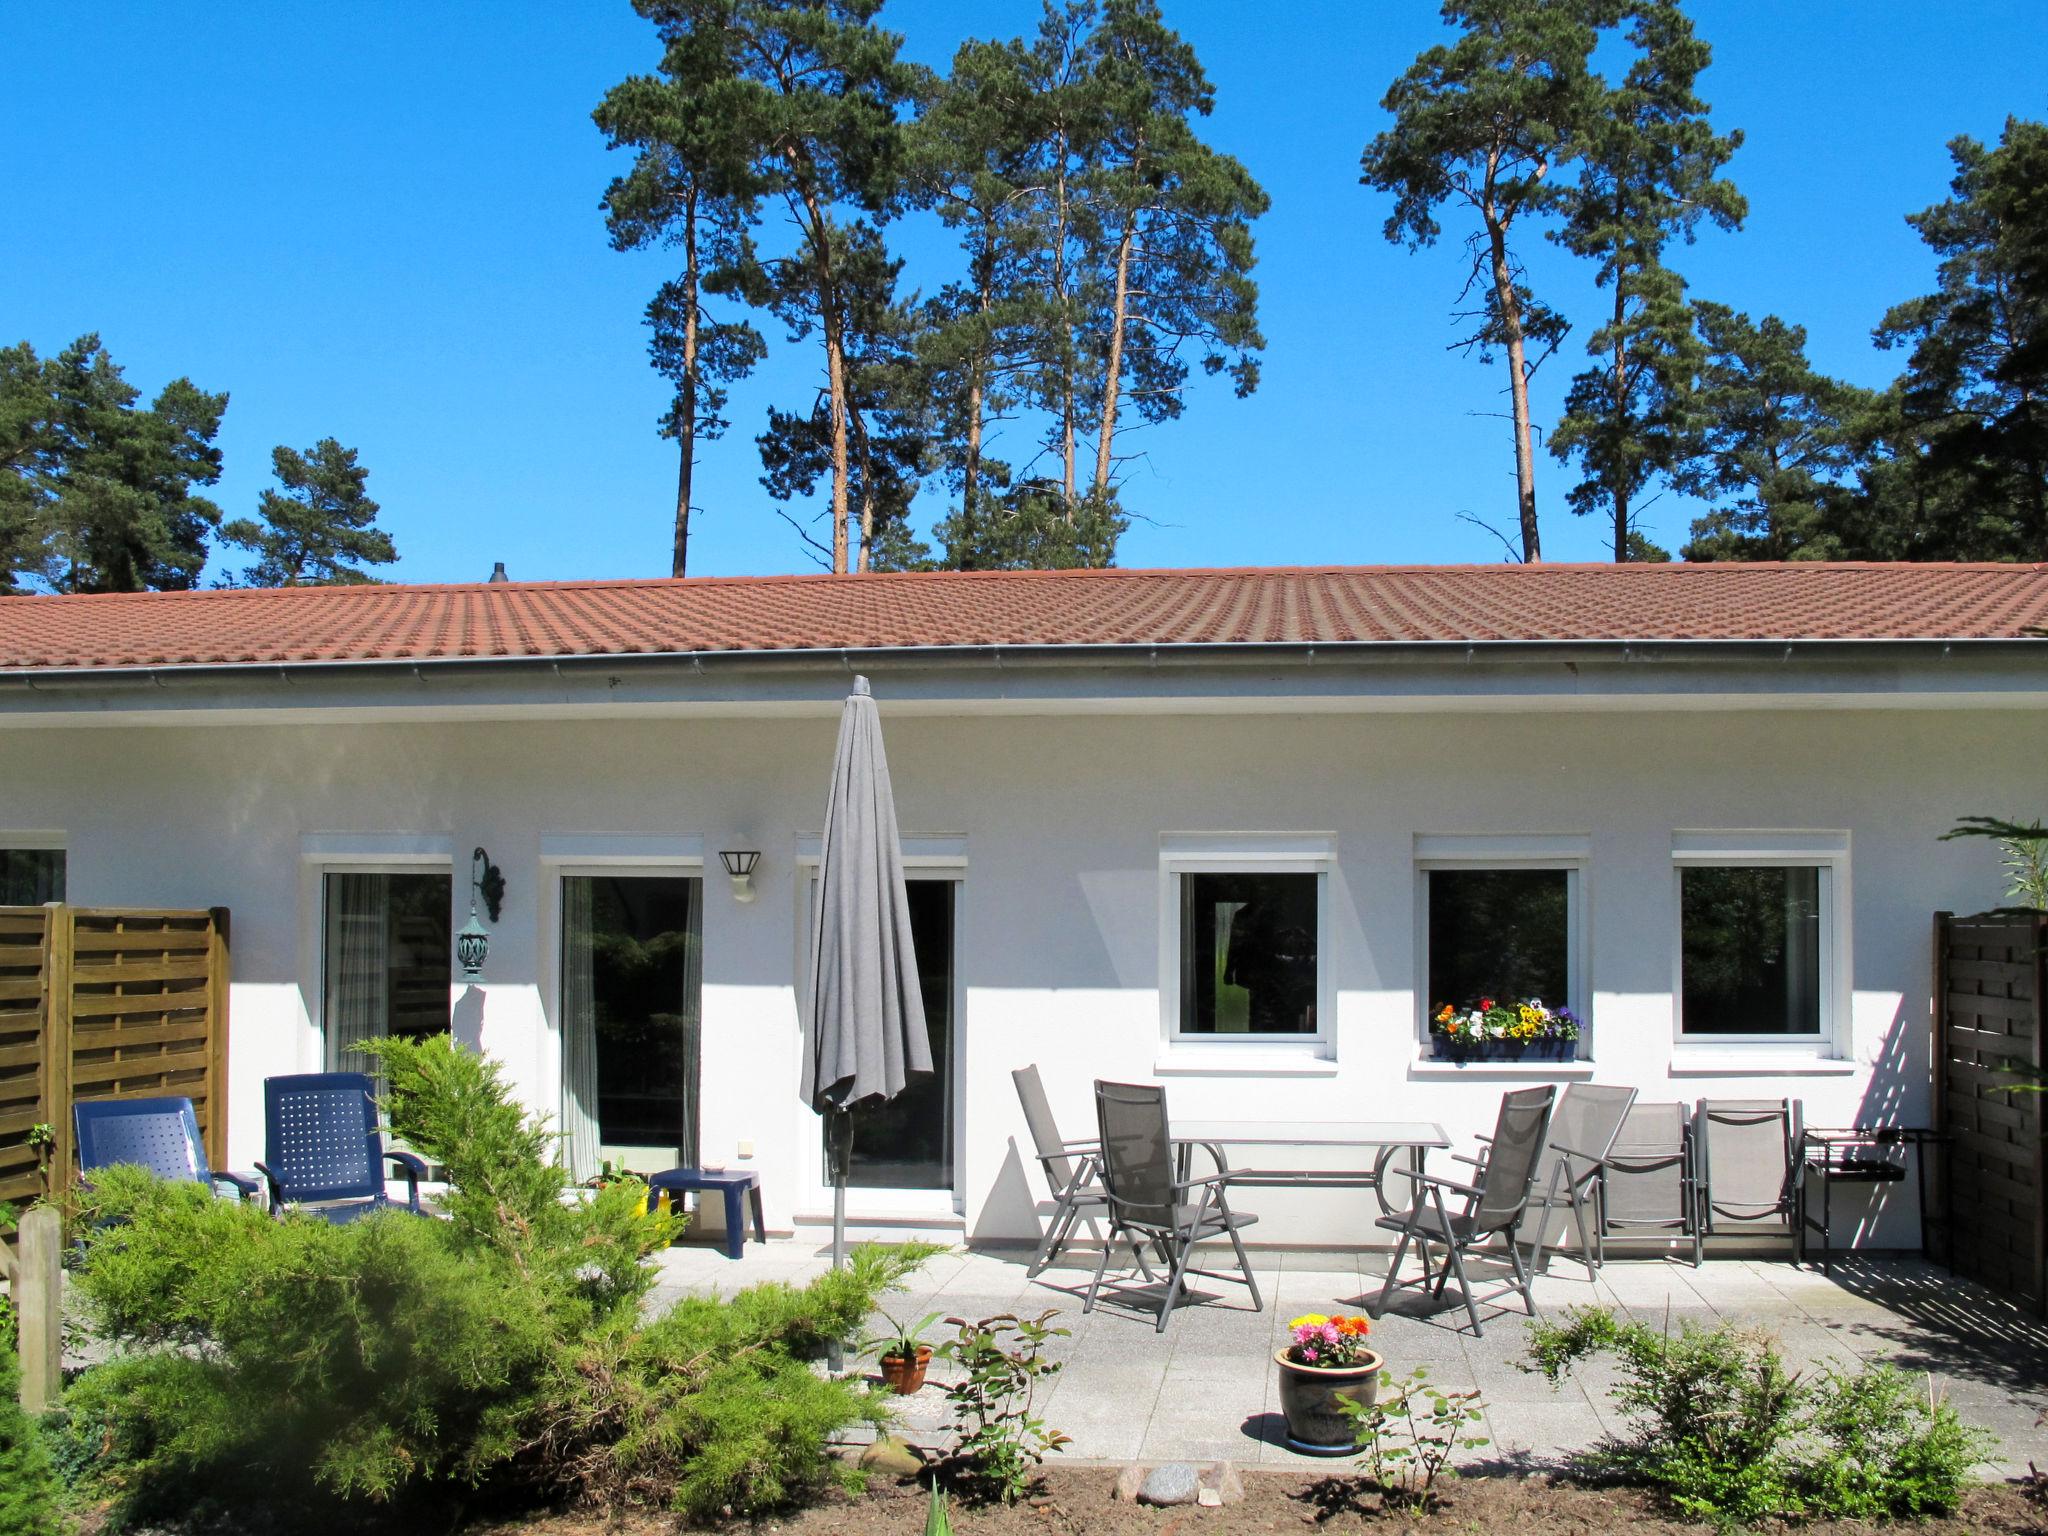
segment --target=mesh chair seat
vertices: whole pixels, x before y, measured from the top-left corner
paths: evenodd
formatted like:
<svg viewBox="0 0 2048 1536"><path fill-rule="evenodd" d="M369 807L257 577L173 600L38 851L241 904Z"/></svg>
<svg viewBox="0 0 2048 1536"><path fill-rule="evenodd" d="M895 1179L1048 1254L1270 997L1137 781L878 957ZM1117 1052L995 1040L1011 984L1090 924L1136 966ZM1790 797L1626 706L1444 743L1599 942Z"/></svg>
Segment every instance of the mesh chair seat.
<svg viewBox="0 0 2048 1536"><path fill-rule="evenodd" d="M397 1163L409 1187L404 1209L420 1215L418 1182L427 1174L425 1163L411 1153L385 1150L379 1127L371 1078L360 1073L322 1073L273 1077L265 1080L266 1159L256 1165L269 1183L273 1211L293 1207L338 1224L394 1205L385 1189L384 1163Z"/></svg>
<svg viewBox="0 0 2048 1536"><path fill-rule="evenodd" d="M1061 1135L1042 1084L1036 1064L1011 1072L1035 1151L1053 1197L1054 1211L1041 1245L1027 1271L1027 1278L1034 1278L1050 1264L1084 1218L1094 1227L1096 1217L1103 1213L1110 1198L1100 1179L1094 1142L1070 1142Z"/></svg>
<svg viewBox="0 0 2048 1536"><path fill-rule="evenodd" d="M1787 1232L1792 1240L1792 1261L1799 1262L1799 1233L1796 1215L1796 1149L1801 1139L1801 1106L1798 1100L1701 1100L1696 1110L1695 1133L1697 1224L1705 1236L1770 1228Z"/></svg>
<svg viewBox="0 0 2048 1536"><path fill-rule="evenodd" d="M1243 1230L1257 1223L1258 1217L1254 1214L1207 1208L1195 1203L1183 1203L1174 1208L1172 1222L1156 1226L1136 1220L1127 1224L1141 1231L1178 1231L1192 1234L1194 1240Z"/></svg>
<svg viewBox="0 0 2048 1536"><path fill-rule="evenodd" d="M1475 1218L1460 1212L1438 1211L1433 1202L1427 1201L1406 1212L1379 1218L1375 1223L1378 1228L1398 1235L1469 1246L1480 1236Z"/></svg>

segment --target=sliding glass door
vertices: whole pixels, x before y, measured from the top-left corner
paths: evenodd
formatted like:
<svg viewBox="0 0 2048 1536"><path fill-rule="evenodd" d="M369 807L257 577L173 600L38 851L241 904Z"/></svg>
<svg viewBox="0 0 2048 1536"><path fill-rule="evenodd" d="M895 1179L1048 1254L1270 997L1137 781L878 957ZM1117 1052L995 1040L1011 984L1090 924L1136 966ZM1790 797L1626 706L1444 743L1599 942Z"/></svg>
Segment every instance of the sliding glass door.
<svg viewBox="0 0 2048 1536"><path fill-rule="evenodd" d="M912 934L934 1070L929 1076L913 1076L906 1091L886 1103L861 1106L854 1112L849 1184L853 1187L914 1190L951 1190L954 1180L953 1020L955 895L957 882L951 879L913 878L907 881Z"/></svg>
<svg viewBox="0 0 2048 1536"><path fill-rule="evenodd" d="M452 879L446 871L420 872L328 872L324 878L323 1022L325 1070L374 1072L373 1060L354 1047L367 1040L387 1036L420 1037L449 1030L452 970Z"/></svg>
<svg viewBox="0 0 2048 1536"><path fill-rule="evenodd" d="M661 874L608 873L562 876L561 1007L564 1051L561 1125L568 1165L576 1179L589 1178L606 1159L643 1173L694 1164L698 1160L702 881L697 877Z"/></svg>

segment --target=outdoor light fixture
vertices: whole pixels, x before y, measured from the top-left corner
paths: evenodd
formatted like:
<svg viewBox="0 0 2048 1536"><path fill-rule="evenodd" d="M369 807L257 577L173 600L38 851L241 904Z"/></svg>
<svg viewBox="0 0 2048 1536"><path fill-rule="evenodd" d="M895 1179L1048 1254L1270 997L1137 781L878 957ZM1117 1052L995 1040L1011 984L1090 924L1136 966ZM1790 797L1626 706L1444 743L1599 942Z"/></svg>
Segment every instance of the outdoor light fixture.
<svg viewBox="0 0 2048 1536"><path fill-rule="evenodd" d="M499 919L505 886L501 870L491 862L485 849L479 846L472 853L472 893L468 920L456 936L456 954L464 976L473 979L480 976L488 951L488 933L479 918L477 903L480 895L493 924Z"/></svg>
<svg viewBox="0 0 2048 1536"><path fill-rule="evenodd" d="M756 898L751 879L761 857L757 850L721 851L719 857L732 882L734 900L739 903L750 903Z"/></svg>

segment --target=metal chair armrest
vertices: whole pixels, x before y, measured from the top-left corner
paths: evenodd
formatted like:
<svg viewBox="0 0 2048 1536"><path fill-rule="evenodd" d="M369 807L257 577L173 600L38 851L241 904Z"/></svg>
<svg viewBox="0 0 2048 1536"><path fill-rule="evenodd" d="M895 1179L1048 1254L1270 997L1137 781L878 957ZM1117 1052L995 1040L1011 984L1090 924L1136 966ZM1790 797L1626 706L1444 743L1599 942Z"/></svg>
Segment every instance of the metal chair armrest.
<svg viewBox="0 0 2048 1536"><path fill-rule="evenodd" d="M254 1162L255 1169L262 1175L268 1190L268 1208L274 1214L281 1212L284 1207L284 1202L281 1183L276 1174L261 1160Z"/></svg>
<svg viewBox="0 0 2048 1536"><path fill-rule="evenodd" d="M250 1176L228 1172L216 1171L210 1175L215 1184L224 1183L236 1189L239 1199L256 1199L262 1190L258 1179Z"/></svg>
<svg viewBox="0 0 2048 1536"><path fill-rule="evenodd" d="M427 1166L422 1159L409 1152L399 1151L388 1151L384 1154L387 1160L398 1165L404 1173L408 1186L407 1204L409 1209L417 1212L419 1208L419 1183L428 1173Z"/></svg>
<svg viewBox="0 0 2048 1536"><path fill-rule="evenodd" d="M1409 1175L1418 1183L1449 1190L1475 1198L1481 1197L1483 1191L1476 1187L1439 1175L1422 1173Z"/></svg>

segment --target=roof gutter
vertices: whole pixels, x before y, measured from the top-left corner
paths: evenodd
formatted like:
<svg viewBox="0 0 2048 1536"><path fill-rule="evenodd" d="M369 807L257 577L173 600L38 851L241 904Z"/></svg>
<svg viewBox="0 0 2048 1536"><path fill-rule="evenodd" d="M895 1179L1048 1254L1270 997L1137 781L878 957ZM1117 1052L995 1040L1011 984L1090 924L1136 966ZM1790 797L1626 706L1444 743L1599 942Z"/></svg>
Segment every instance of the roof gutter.
<svg viewBox="0 0 2048 1536"><path fill-rule="evenodd" d="M20 668L0 671L0 691L71 691L310 682L338 679L409 678L416 681L541 672L564 677L682 669L699 674L738 671L818 671L971 669L1256 667L1265 665L1486 664L1526 665L1831 662L1889 660L2048 661L2048 638L1505 640L1137 643L1133 644L849 647L315 661L262 661L129 667Z"/></svg>

